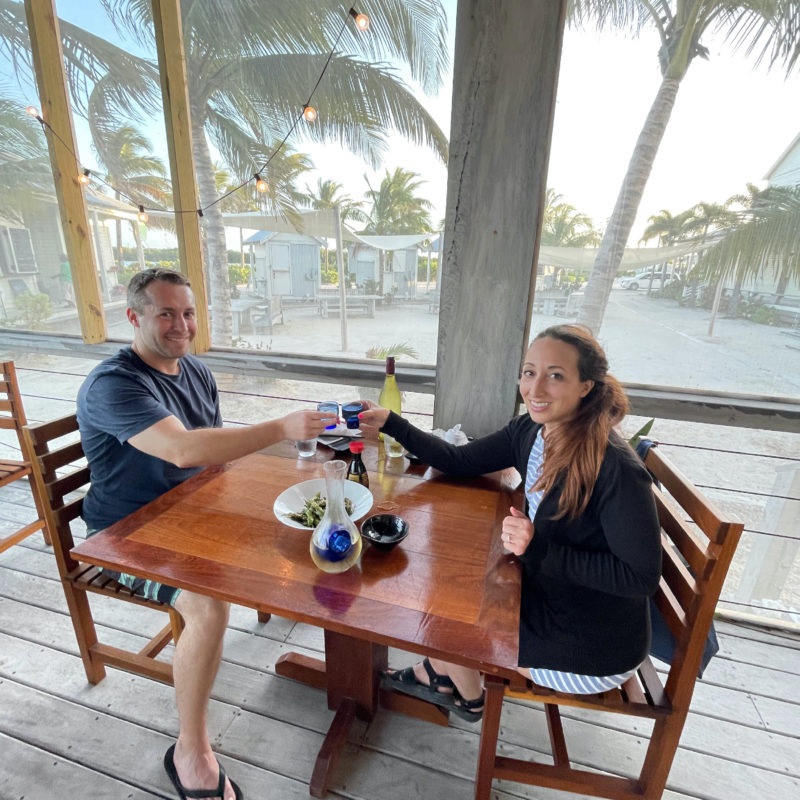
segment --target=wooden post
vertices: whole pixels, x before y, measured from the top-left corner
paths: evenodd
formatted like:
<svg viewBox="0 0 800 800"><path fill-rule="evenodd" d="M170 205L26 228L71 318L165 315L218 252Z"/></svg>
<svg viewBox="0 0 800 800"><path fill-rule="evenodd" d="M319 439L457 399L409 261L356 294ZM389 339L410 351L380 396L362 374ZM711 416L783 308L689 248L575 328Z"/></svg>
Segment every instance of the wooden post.
<svg viewBox="0 0 800 800"><path fill-rule="evenodd" d="M78 152L69 103L59 25L53 0L24 0L35 74L41 105L41 116L63 141L58 141L51 131L45 131L66 250L70 265L79 319L84 342L88 344L102 342L107 338L106 322L91 242L90 226L85 196L78 181L78 162L73 154Z"/></svg>
<svg viewBox="0 0 800 800"><path fill-rule="evenodd" d="M340 207L336 204L333 208L334 216L334 230L336 242L337 264L337 269L339 281L340 307L340 322L341 348L344 353L348 348L347 326L346 311L346 294L345 277L343 253L343 239Z"/></svg>
<svg viewBox="0 0 800 800"><path fill-rule="evenodd" d="M194 342L194 351L199 354L210 349L210 336L207 293L204 276L198 209L199 205L192 146L190 111L180 9L178 0L153 0L152 5L170 166L176 229L181 269L190 279L196 298L197 332Z"/></svg>
<svg viewBox="0 0 800 800"><path fill-rule="evenodd" d="M440 255L441 293L434 427L448 428L460 422L468 435L480 435L497 429L516 413L517 402L516 382L531 313L536 266L566 0L459 0L456 28L453 97L445 236L448 245L445 264Z"/></svg>

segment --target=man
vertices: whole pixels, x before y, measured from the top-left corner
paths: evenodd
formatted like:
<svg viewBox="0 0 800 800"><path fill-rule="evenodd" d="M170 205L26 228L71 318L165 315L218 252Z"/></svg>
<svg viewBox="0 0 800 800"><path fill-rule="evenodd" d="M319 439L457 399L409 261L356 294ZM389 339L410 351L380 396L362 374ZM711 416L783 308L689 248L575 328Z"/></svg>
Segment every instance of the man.
<svg viewBox="0 0 800 800"><path fill-rule="evenodd" d="M133 343L92 370L78 393L78 419L83 445L91 470L92 484L82 507L89 534L113 524L207 466L233 460L284 439L310 439L324 431L326 421L320 411L298 411L281 418L241 428L223 430L215 381L205 364L188 353L197 328L194 296L186 276L170 270L150 269L135 275L129 283L127 316L134 329ZM181 798L198 795L190 792L218 789L220 794L202 795L230 800L242 797L240 789L224 775L211 749L206 722L208 700L222 654L222 641L229 614L228 603L130 576L113 575L140 594L172 604L184 619L185 627L175 648L173 664L174 682L180 728L177 742L165 755L164 765Z"/></svg>
<svg viewBox="0 0 800 800"><path fill-rule="evenodd" d="M65 305L72 307L76 307L74 289L70 263L67 255L63 252L60 257L60 277Z"/></svg>

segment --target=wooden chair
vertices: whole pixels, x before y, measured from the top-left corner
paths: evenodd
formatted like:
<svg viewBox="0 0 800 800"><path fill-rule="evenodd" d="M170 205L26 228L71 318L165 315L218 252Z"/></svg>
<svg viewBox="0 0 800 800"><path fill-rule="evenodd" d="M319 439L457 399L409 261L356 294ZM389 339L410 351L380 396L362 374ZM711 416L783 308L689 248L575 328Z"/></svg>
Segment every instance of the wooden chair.
<svg viewBox="0 0 800 800"><path fill-rule="evenodd" d="M655 800L662 796L688 712L714 610L744 525L729 520L653 447L644 462L664 488L653 488L662 530L663 572L655 601L675 639L675 653L664 683L648 657L635 675L619 689L597 695L581 696L557 692L525 681L518 672L506 670L485 677L486 697L475 790L475 800L488 800L493 778L618 800ZM558 706L568 706L654 719L650 739L638 777L630 778L595 772L571 766ZM497 740L504 696L540 702L545 706L553 763L541 764L497 755Z"/></svg>
<svg viewBox="0 0 800 800"><path fill-rule="evenodd" d="M31 456L23 437L22 430L27 422L21 398L13 361L1 362L2 378L0 382L0 429L15 430L22 456L21 460L0 458L0 487L10 484L27 477L33 496L37 515L37 519L11 533L0 538L0 552L4 551L36 531L42 530L46 545L51 545L40 498L31 480Z"/></svg>
<svg viewBox="0 0 800 800"><path fill-rule="evenodd" d="M53 540L57 564L87 677L90 683L95 684L104 679L106 664L172 684L172 665L155 658L172 639L177 640L182 626L182 618L172 607L133 595L130 590L102 573L98 568L77 562L69 553L74 544L70 523L80 516L84 494L89 482L89 466L74 466L84 458L81 442L73 436L78 430L77 417L72 414L53 421L24 427L23 434L32 455L32 473L36 488L43 502L45 519ZM90 593L118 599L167 612L170 620L139 652L133 652L99 642L88 597ZM62 437L71 437L65 444Z"/></svg>

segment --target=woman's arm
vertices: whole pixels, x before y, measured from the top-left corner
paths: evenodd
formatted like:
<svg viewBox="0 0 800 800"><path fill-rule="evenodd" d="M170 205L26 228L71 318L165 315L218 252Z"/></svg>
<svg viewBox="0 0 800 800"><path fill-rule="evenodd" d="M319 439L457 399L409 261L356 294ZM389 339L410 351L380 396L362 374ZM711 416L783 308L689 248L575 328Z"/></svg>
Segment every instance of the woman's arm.
<svg viewBox="0 0 800 800"><path fill-rule="evenodd" d="M510 466L516 466L510 425L494 433L461 446L451 444L429 433L419 430L402 417L367 401L367 410L360 415L361 425L365 431L380 431L396 439L408 450L433 467L451 475L480 475L504 469Z"/></svg>

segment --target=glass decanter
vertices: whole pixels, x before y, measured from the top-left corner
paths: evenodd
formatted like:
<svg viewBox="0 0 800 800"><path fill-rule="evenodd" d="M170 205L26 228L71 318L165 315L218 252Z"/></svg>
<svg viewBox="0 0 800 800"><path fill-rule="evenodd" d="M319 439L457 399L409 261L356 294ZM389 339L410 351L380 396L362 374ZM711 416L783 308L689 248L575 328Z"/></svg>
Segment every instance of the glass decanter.
<svg viewBox="0 0 800 800"><path fill-rule="evenodd" d="M310 545L310 553L313 561L321 570L331 573L344 572L357 562L361 554L362 542L359 531L347 514L344 503L344 489L347 464L342 460L332 460L323 465L326 488L326 508L323 516L312 535Z"/></svg>

